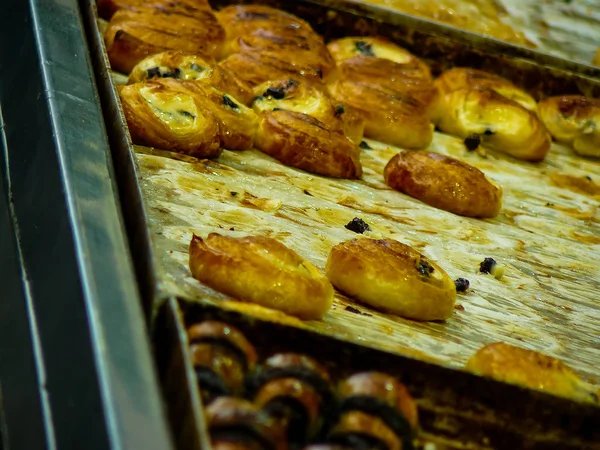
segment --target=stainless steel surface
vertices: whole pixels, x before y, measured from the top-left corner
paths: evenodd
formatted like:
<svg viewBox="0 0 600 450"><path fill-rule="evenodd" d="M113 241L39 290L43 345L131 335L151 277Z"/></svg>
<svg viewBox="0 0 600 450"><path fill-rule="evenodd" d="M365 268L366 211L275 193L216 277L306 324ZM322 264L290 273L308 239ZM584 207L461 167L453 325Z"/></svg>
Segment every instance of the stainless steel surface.
<svg viewBox="0 0 600 450"><path fill-rule="evenodd" d="M57 448L98 449L170 449L171 444L150 352L147 332L125 237L113 178L112 163L77 0L11 0L3 3L3 12L0 16L0 99L4 112L11 196L19 232L24 267L31 289L46 375L44 388L48 395Z"/></svg>

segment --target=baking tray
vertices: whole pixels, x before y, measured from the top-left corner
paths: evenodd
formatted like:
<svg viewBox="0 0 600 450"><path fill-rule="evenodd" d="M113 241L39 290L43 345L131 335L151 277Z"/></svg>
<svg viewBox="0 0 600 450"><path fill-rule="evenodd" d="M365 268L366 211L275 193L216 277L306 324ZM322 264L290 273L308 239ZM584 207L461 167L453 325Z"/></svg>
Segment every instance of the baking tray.
<svg viewBox="0 0 600 450"><path fill-rule="evenodd" d="M343 343L328 337L266 321L211 306L179 302L171 298L159 312L155 329L155 346L160 375L178 450L209 449L204 414L190 357L186 329L193 324L206 320L219 320L239 328L256 348L260 361L278 352L295 352L312 356L324 364L334 381L358 372L375 370L391 374L403 382L418 403L420 426L420 443L436 443L436 450L465 449L600 449L600 409L590 405L577 405L568 400L479 377L393 354L368 349L352 343Z"/></svg>
<svg viewBox="0 0 600 450"><path fill-rule="evenodd" d="M600 187L594 181L600 174L600 163L576 157L569 149L554 144L550 157L541 164L524 163L499 155L467 154L460 140L437 132L431 149L461 158L484 170L506 188L504 212L494 220L480 221L458 217L429 207L388 189L382 182L381 168L398 150L372 142L374 149L363 153L364 181L328 180L284 166L258 151L224 152L218 161L203 161L131 145L114 85L123 78L109 72L96 13L89 4L86 13L90 42L116 165L116 173L147 316L151 321L159 307L171 296L258 316L266 320L460 370L471 354L488 342L503 341L559 357L585 376L594 376L600 363L600 313L594 298L600 287L599 256L600 233L596 205ZM338 295L333 309L323 321L303 322L273 311L233 301L195 282L187 267L187 249L192 232L202 235L212 231L237 235L260 233L276 237L322 268L331 245L355 236L342 226L358 214L379 233L413 245L442 264L453 277L467 276L474 287L468 295L459 297L455 316L446 323L420 323L393 317L357 305ZM569 93L598 94L600 80L507 55L489 54L467 43L453 42L447 37L384 22L323 5L321 1L306 0L291 3L280 1L261 2L282 7L308 20L328 38L351 34L376 34L386 36L406 46L432 64L435 73L453 65L467 65L500 73L540 97L550 94ZM475 273L479 262L488 256L495 256L508 266L503 282Z"/></svg>

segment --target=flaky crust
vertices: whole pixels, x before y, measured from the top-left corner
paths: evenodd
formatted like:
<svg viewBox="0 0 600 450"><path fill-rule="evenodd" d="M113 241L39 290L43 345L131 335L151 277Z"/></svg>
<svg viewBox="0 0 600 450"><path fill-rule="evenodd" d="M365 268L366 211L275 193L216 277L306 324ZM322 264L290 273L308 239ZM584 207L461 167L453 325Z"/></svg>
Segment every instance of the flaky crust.
<svg viewBox="0 0 600 450"><path fill-rule="evenodd" d="M164 79L163 82L169 85L174 84L200 98L204 99L204 106L212 112L217 119L219 126L219 133L222 147L231 150L245 150L253 147L258 124L258 118L252 109L245 106L239 101L233 97L207 84L191 80L182 80Z"/></svg>
<svg viewBox="0 0 600 450"><path fill-rule="evenodd" d="M332 306L334 290L328 280L319 270L296 253L274 239L257 236L234 238L212 233L205 239L194 235L190 243L189 256L189 265L191 272L196 279L210 287L237 299L276 309L305 320L322 318Z"/></svg>
<svg viewBox="0 0 600 450"><path fill-rule="evenodd" d="M449 91L439 90L429 107L428 111L432 120L442 131L464 138L471 135L479 135L481 143L484 147L506 153L516 158L529 161L540 161L544 159L550 149L551 139L543 124L534 112L528 110L516 102L490 89L482 88L465 88ZM437 79L434 84L439 84Z"/></svg>
<svg viewBox="0 0 600 450"><path fill-rule="evenodd" d="M422 104L412 96L386 91L380 88L375 88L367 83L355 82L341 78L328 85L334 98L340 102L358 112L365 120L365 136L389 144L409 149L420 149L428 147L433 137L434 128Z"/></svg>
<svg viewBox="0 0 600 450"><path fill-rule="evenodd" d="M315 118L335 131L342 131L354 143L358 145L362 140L364 129L364 121L357 112L332 98L325 86L320 83L310 83L302 80L298 81L289 79L284 79L265 82L255 87L254 92L255 97L252 106L257 113L281 109L305 114Z"/></svg>
<svg viewBox="0 0 600 450"><path fill-rule="evenodd" d="M558 395L584 401L598 402L598 391L584 381L568 366L558 359L533 351L517 347L504 343L493 343L485 346L476 352L469 360L466 366L467 370L502 381L549 392Z"/></svg>
<svg viewBox="0 0 600 450"><path fill-rule="evenodd" d="M107 50L112 69L124 73L128 73L143 59L153 54L169 50L182 50L197 54L210 56L218 58L221 53L225 33L210 10L202 11L202 18L170 13L166 13L156 9L140 7L134 10L123 9L116 12L112 17L104 36Z"/></svg>
<svg viewBox="0 0 600 450"><path fill-rule="evenodd" d="M502 206L502 188L492 182L477 168L456 159L433 152L405 151L394 156L385 167L384 174L386 184L395 189L432 206L464 216L473 217L489 218L494 217L499 213Z"/></svg>
<svg viewBox="0 0 600 450"><path fill-rule="evenodd" d="M211 9L208 0L171 0L167 2L163 0L98 0L97 5L98 13L101 18L108 20L119 10L123 9L132 10L148 8L152 8L160 11L192 16L203 17L202 12Z"/></svg>
<svg viewBox="0 0 600 450"><path fill-rule="evenodd" d="M202 81L211 85L240 101L245 105L249 104L253 97L250 87L230 72L218 66L212 58L182 51L168 51L152 55L139 62L133 69L129 75L128 84L136 83L155 78L171 78Z"/></svg>
<svg viewBox="0 0 600 450"><path fill-rule="evenodd" d="M583 156L600 157L600 99L574 95L572 96L562 96L547 98L539 104L538 111L539 116L550 133L557 141L571 146L577 153Z"/></svg>
<svg viewBox="0 0 600 450"><path fill-rule="evenodd" d="M362 173L359 147L346 138L342 131L334 131L318 120L305 114L283 110L261 112L259 119L259 126L255 143L257 148L282 162L286 165L321 175L339 178L359 178Z"/></svg>
<svg viewBox="0 0 600 450"><path fill-rule="evenodd" d="M168 83L166 79L162 79L120 87L119 92L123 109L132 139L135 144L150 146L183 153L197 157L206 158L217 157L221 152L219 127L217 119L211 111L204 106L204 99L188 91L178 88L177 83Z"/></svg>
<svg viewBox="0 0 600 450"><path fill-rule="evenodd" d="M535 112L537 108L537 104L535 99L509 81L496 75L480 70L468 68L453 68L442 73L436 81L436 87L442 95L458 89L473 88L490 89L503 96L518 103L525 108Z"/></svg>
<svg viewBox="0 0 600 450"><path fill-rule="evenodd" d="M328 258L326 270L327 275L334 286L356 300L383 311L416 320L445 320L452 316L456 295L454 282L443 269L409 246L390 239L377 240L362 238L341 243L333 247Z"/></svg>

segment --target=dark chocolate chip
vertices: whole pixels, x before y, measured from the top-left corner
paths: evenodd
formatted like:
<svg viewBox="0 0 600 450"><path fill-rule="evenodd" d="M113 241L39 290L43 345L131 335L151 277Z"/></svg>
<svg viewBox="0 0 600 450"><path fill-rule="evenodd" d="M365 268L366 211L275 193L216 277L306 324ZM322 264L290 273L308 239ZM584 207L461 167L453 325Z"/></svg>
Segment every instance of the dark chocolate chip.
<svg viewBox="0 0 600 450"><path fill-rule="evenodd" d="M374 51L373 53L372 45L367 43L364 41L358 41L355 43L355 47L357 51L366 56L375 56Z"/></svg>
<svg viewBox="0 0 600 450"><path fill-rule="evenodd" d="M489 136L495 134L495 132L488 128L488 129L485 130L483 134L487 136Z"/></svg>
<svg viewBox="0 0 600 450"><path fill-rule="evenodd" d="M235 196L234 197L238 195L238 192L234 191L232 191L230 192L231 196Z"/></svg>
<svg viewBox="0 0 600 450"><path fill-rule="evenodd" d="M337 105L334 112L337 117L345 112L345 107L342 105Z"/></svg>
<svg viewBox="0 0 600 450"><path fill-rule="evenodd" d="M158 67L154 67L147 70L147 75L149 79L156 77L160 77L160 71Z"/></svg>
<svg viewBox="0 0 600 450"><path fill-rule="evenodd" d="M586 174L585 178L590 181L592 180L591 176L587 175Z"/></svg>
<svg viewBox="0 0 600 450"><path fill-rule="evenodd" d="M179 110L178 112L184 116L196 119L196 116L189 112L184 110Z"/></svg>
<svg viewBox="0 0 600 450"><path fill-rule="evenodd" d="M369 225L361 219L356 217L349 222L349 223L345 225L345 228L349 230L359 234L363 234L365 231L369 231L370 229Z"/></svg>
<svg viewBox="0 0 600 450"><path fill-rule="evenodd" d="M346 311L356 314L361 314L361 312L360 310L349 305L348 304L345 308Z"/></svg>
<svg viewBox="0 0 600 450"><path fill-rule="evenodd" d="M305 194L309 196L313 196L312 195L308 190L304 189L303 192Z"/></svg>
<svg viewBox="0 0 600 450"><path fill-rule="evenodd" d="M323 73L322 69L317 69L316 72L320 79L324 78L323 77Z"/></svg>
<svg viewBox="0 0 600 450"><path fill-rule="evenodd" d="M484 259L484 261L480 263L480 272L483 273L489 274L496 265L496 261L492 258L489 258L489 257Z"/></svg>
<svg viewBox="0 0 600 450"><path fill-rule="evenodd" d="M465 292L469 289L470 285L470 281L464 278L459 278L455 280L455 285L457 293L458 292Z"/></svg>
<svg viewBox="0 0 600 450"><path fill-rule="evenodd" d="M280 111L284 109L280 108L276 107L275 109L274 107L272 111Z"/></svg>
<svg viewBox="0 0 600 450"><path fill-rule="evenodd" d="M266 96L270 96L278 100L283 99L285 96L285 88L268 88L263 95Z"/></svg>
<svg viewBox="0 0 600 450"><path fill-rule="evenodd" d="M479 146L481 142L481 138L479 134L474 133L472 134L471 134L465 138L464 143L468 151L472 151L476 150Z"/></svg>
<svg viewBox="0 0 600 450"><path fill-rule="evenodd" d="M196 72L200 72L204 71L204 67L198 65L194 63L193 63L190 65L190 69L196 71Z"/></svg>
<svg viewBox="0 0 600 450"><path fill-rule="evenodd" d="M363 141L361 141L361 143L359 145L360 148L367 150L371 150L372 148L367 142Z"/></svg>
<svg viewBox="0 0 600 450"><path fill-rule="evenodd" d="M417 270L421 276L430 277L428 276L435 271L434 267L430 265L427 261L420 259L417 263Z"/></svg>
<svg viewBox="0 0 600 450"><path fill-rule="evenodd" d="M223 104L233 109L239 109L239 105L234 102L229 96L225 95L223 95Z"/></svg>

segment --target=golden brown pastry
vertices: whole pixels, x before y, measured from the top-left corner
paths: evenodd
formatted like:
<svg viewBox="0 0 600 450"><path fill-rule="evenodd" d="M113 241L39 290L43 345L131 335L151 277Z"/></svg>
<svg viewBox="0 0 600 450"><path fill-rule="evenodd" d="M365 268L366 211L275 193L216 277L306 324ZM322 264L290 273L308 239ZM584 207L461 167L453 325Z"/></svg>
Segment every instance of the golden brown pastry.
<svg viewBox="0 0 600 450"><path fill-rule="evenodd" d="M387 66L393 70L412 69L419 73L423 78L430 78L430 72L428 66L421 60L406 50L390 42L381 38L371 37L347 37L330 42L327 46L336 63L340 64L347 60L354 59L358 56L370 58L374 58L395 63L396 66L391 65Z"/></svg>
<svg viewBox="0 0 600 450"><path fill-rule="evenodd" d="M98 0L97 5L98 13L101 18L108 20L119 10L124 9L134 10L142 8L151 8L165 12L194 16L203 17L203 11L210 10L210 6L207 0L171 0L167 1L163 0Z"/></svg>
<svg viewBox="0 0 600 450"><path fill-rule="evenodd" d="M583 380L568 366L558 359L533 351L517 347L504 343L493 343L485 346L476 352L469 360L466 366L467 370L505 382L516 384L570 398L582 401L598 402L599 389L590 385Z"/></svg>
<svg viewBox="0 0 600 450"><path fill-rule="evenodd" d="M544 159L550 149L551 139L543 124L534 112L528 110L515 101L501 95L493 90L485 88L465 88L453 90L445 90L445 85L437 80L433 83L438 86L438 93L434 98L428 109L432 121L443 131L464 139L468 138L476 142L475 148L480 144L487 148L505 153L519 159L530 161L540 161Z"/></svg>
<svg viewBox="0 0 600 450"><path fill-rule="evenodd" d="M225 33L210 10L202 11L202 18L172 13L150 8L140 8L133 10L122 9L116 12L112 17L104 36L108 55L112 69L124 73L129 73L138 62L151 55L169 50L182 50L197 54L219 58L225 37Z"/></svg>
<svg viewBox="0 0 600 450"><path fill-rule="evenodd" d="M212 233L205 240L194 235L190 244L189 265L191 272L196 279L210 287L237 299L269 307L306 320L323 318L332 305L334 291L326 277L315 267L284 245L273 239L259 236L250 236L242 238L234 238Z"/></svg>
<svg viewBox="0 0 600 450"><path fill-rule="evenodd" d="M351 141L358 145L363 140L364 122L360 116L350 108L334 100L323 85L319 83L309 83L305 81L296 81L292 79L284 79L265 82L254 88L255 97L252 106L257 113L281 109L305 114L315 118L327 125L333 130L342 130Z"/></svg>
<svg viewBox="0 0 600 450"><path fill-rule="evenodd" d="M249 104L253 97L250 87L230 72L218 66L216 62L211 58L182 51L169 51L152 55L139 62L133 69L129 75L128 84L140 82L155 78L171 78L202 81L212 85L218 89L240 101L245 105Z"/></svg>
<svg viewBox="0 0 600 450"><path fill-rule="evenodd" d="M259 126L255 142L256 148L277 159L286 165L321 175L337 178L359 178L362 174L362 167L360 161L360 148L348 139L341 130L334 130L318 120L305 114L283 110L261 112L259 119Z"/></svg>
<svg viewBox="0 0 600 450"><path fill-rule="evenodd" d="M386 184L395 189L432 206L461 215L471 217L489 218L494 217L499 213L502 205L502 188L487 178L483 172L472 166L456 159L433 152L403 151L392 158L385 167L384 174Z"/></svg>
<svg viewBox="0 0 600 450"><path fill-rule="evenodd" d="M539 116L550 133L558 142L566 144L573 148L575 152L583 156L600 157L600 99L574 95L547 98L539 104L538 111Z"/></svg>
<svg viewBox="0 0 600 450"><path fill-rule="evenodd" d="M217 119L210 109L204 105L205 99L197 94L181 88L177 83L167 83L168 79L162 79L124 86L120 86L119 92L124 113L131 136L134 143L183 153L200 158L218 157L221 152L219 126Z"/></svg>
<svg viewBox="0 0 600 450"><path fill-rule="evenodd" d="M212 112L218 120L222 147L231 150L244 150L252 148L258 125L258 118L253 110L243 105L240 101L208 84L189 80L184 80L162 79L161 81L168 85L175 84L180 86L180 88L192 93L198 97L204 99L204 106Z"/></svg>
<svg viewBox="0 0 600 450"><path fill-rule="evenodd" d="M331 93L335 99L348 106L359 113L365 119L365 136L381 142L409 149L420 149L428 147L433 137L434 128L422 104L416 98L409 94L400 94L380 88L375 88L367 83L354 82L342 78L329 85Z"/></svg>
<svg viewBox="0 0 600 450"><path fill-rule="evenodd" d="M453 68L444 72L436 81L436 86L442 94L460 89L471 88L490 89L503 96L518 103L525 108L534 112L537 110L537 103L535 99L509 81L496 75L480 70L468 68Z"/></svg>
<svg viewBox="0 0 600 450"><path fill-rule="evenodd" d="M338 289L353 298L374 308L404 317L417 320L445 320L452 316L456 295L455 284L443 269L409 246L390 239L377 240L361 238L338 244L332 248L327 262L326 273L333 285Z"/></svg>

